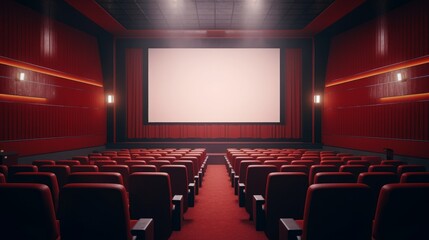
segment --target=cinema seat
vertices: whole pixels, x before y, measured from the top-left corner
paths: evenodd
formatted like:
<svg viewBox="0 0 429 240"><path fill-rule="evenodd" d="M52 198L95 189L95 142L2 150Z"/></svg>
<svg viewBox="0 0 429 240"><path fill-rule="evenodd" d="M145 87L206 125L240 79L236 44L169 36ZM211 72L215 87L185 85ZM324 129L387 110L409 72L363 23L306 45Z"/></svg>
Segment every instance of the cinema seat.
<svg viewBox="0 0 429 240"><path fill-rule="evenodd" d="M71 173L68 180L68 183L110 183L123 185L123 179L121 174L116 172L77 172L75 173Z"/></svg>
<svg viewBox="0 0 429 240"><path fill-rule="evenodd" d="M345 165L348 161L355 160L361 160L361 157L359 156L341 156L341 159Z"/></svg>
<svg viewBox="0 0 429 240"><path fill-rule="evenodd" d="M278 172L279 170L280 172L280 168L284 165L288 165L288 162L284 160L268 160L263 162L264 165L272 165L276 166Z"/></svg>
<svg viewBox="0 0 429 240"><path fill-rule="evenodd" d="M253 165L259 165L261 164L260 161L256 160L244 160L240 162L239 172L237 173L240 175L235 175L234 178L234 191L237 196L239 193L239 188L240 184L244 184L246 180L248 166ZM239 205L240 207L244 207L244 201L240 202L239 200Z"/></svg>
<svg viewBox="0 0 429 240"><path fill-rule="evenodd" d="M367 160L349 160L345 163L348 165L362 165L367 167L367 168L372 164Z"/></svg>
<svg viewBox="0 0 429 240"><path fill-rule="evenodd" d="M312 160L295 160L291 162L291 165L305 165L309 168L316 163Z"/></svg>
<svg viewBox="0 0 429 240"><path fill-rule="evenodd" d="M140 160L128 160L130 161L126 161L125 160L124 165L128 165L126 166L130 167L134 165L145 165L147 164L146 161Z"/></svg>
<svg viewBox="0 0 429 240"><path fill-rule="evenodd" d="M128 209L127 194L125 189L122 185L116 184L92 184L69 184L63 188L60 195L59 214L61 234L61 240L94 239L129 240L133 239L133 235L137 236L137 239L153 239L153 219L140 219L137 221L131 221Z"/></svg>
<svg viewBox="0 0 429 240"><path fill-rule="evenodd" d="M116 165L117 163L116 161L112 160L96 160L98 161L94 161L93 164L94 165L95 165L100 169L102 166L107 165Z"/></svg>
<svg viewBox="0 0 429 240"><path fill-rule="evenodd" d="M0 173L2 173L7 180L8 174L8 166L4 165L0 165Z"/></svg>
<svg viewBox="0 0 429 240"><path fill-rule="evenodd" d="M371 239L372 216L368 207L370 203L370 191L369 187L363 184L352 183L350 184L312 184L308 189L304 212L304 217L302 221L297 221L291 218L281 218L279 222L279 239L296 239L296 236L301 236L301 240L367 240Z"/></svg>
<svg viewBox="0 0 429 240"><path fill-rule="evenodd" d="M354 183L356 182L356 178L352 173L344 172L320 172L315 174L313 182L314 184L329 183Z"/></svg>
<svg viewBox="0 0 429 240"><path fill-rule="evenodd" d="M401 165L406 165L407 163L403 161L397 160L382 160L381 163L381 165L392 165L397 167Z"/></svg>
<svg viewBox="0 0 429 240"><path fill-rule="evenodd" d="M316 173L323 172L338 172L338 167L334 165L314 165L310 167L309 174L309 178L308 182L310 185L313 184Z"/></svg>
<svg viewBox="0 0 429 240"><path fill-rule="evenodd" d="M74 156L73 155L72 160L78 160L82 166L83 165L89 164L89 158L86 156Z"/></svg>
<svg viewBox="0 0 429 240"><path fill-rule="evenodd" d="M291 173L277 172L275 173L269 173L267 180L266 191L264 195L254 195L253 200L253 218L255 221L256 230L264 230L269 239L278 239L279 224L278 223L280 218L287 218L302 219L303 217L304 207L308 185L308 178L306 174L302 173Z"/></svg>
<svg viewBox="0 0 429 240"><path fill-rule="evenodd" d="M45 165L54 165L56 164L54 160L34 160L32 163L32 165L34 165L38 167Z"/></svg>
<svg viewBox="0 0 429 240"><path fill-rule="evenodd" d="M426 170L425 166L423 165L401 165L397 167L397 174L400 175L407 172L425 172Z"/></svg>
<svg viewBox="0 0 429 240"><path fill-rule="evenodd" d="M129 167L126 165L104 165L100 167L99 171L102 172L113 172L120 173L122 177L123 183L126 189L128 189L128 183L130 172Z"/></svg>
<svg viewBox="0 0 429 240"><path fill-rule="evenodd" d="M49 187L50 192L55 211L57 211L58 207L59 188L56 176L54 173L46 172L18 172L20 173L16 173L12 180L12 182L17 183L34 183L43 184Z"/></svg>
<svg viewBox="0 0 429 240"><path fill-rule="evenodd" d="M397 166L391 165L372 165L368 167L368 172L386 172L397 173Z"/></svg>
<svg viewBox="0 0 429 240"><path fill-rule="evenodd" d="M133 165L131 166L130 167L130 174L137 172L156 172L157 170L155 165Z"/></svg>
<svg viewBox="0 0 429 240"><path fill-rule="evenodd" d="M7 181L10 182L15 174L19 172L38 172L38 167L34 165L24 164L17 164L19 165L14 165L8 166L8 174Z"/></svg>
<svg viewBox="0 0 429 240"><path fill-rule="evenodd" d="M161 167L160 172L164 172L169 174L171 187L173 195L182 195L184 204L183 203L184 209L185 213L189 207L194 207L195 192L195 188L190 187L188 183L187 171L186 166L182 165L165 165Z"/></svg>
<svg viewBox="0 0 429 240"><path fill-rule="evenodd" d="M316 156L307 156L303 155L301 158L301 160L310 160L314 162L314 164L319 164L321 160L319 156L318 155Z"/></svg>
<svg viewBox="0 0 429 240"><path fill-rule="evenodd" d="M401 183L429 183L429 172L408 172L402 174L400 180Z"/></svg>
<svg viewBox="0 0 429 240"><path fill-rule="evenodd" d="M56 165L66 165L70 167L74 166L75 165L80 165L80 161L76 160L57 160L56 163Z"/></svg>
<svg viewBox="0 0 429 240"><path fill-rule="evenodd" d="M283 165L280 169L281 172L301 172L306 174L307 176L309 173L309 168L305 165Z"/></svg>
<svg viewBox="0 0 429 240"><path fill-rule="evenodd" d="M130 161L131 159L131 157L123 156L118 156L114 157L111 157L111 161L112 160L116 161L118 165L123 165L125 161Z"/></svg>
<svg viewBox="0 0 429 240"><path fill-rule="evenodd" d="M382 158L378 156L361 156L361 160L365 160L370 162L371 165L377 165L381 164Z"/></svg>
<svg viewBox="0 0 429 240"><path fill-rule="evenodd" d="M97 172L99 171L98 166L94 165L76 165L71 167L71 171L72 173L77 172Z"/></svg>
<svg viewBox="0 0 429 240"><path fill-rule="evenodd" d="M39 172L51 172L55 174L57 178L58 182L58 185L60 189L68 182L68 178L71 172L70 167L66 165L44 165L46 166L42 166L39 168Z"/></svg>
<svg viewBox="0 0 429 240"><path fill-rule="evenodd" d="M194 162L190 160L177 160L172 163L175 165L182 165L186 166L187 170L188 180L188 182L191 187L191 188L195 188L195 195L198 195L199 191L199 183L198 185L199 180L199 176L194 174Z"/></svg>
<svg viewBox="0 0 429 240"><path fill-rule="evenodd" d="M2 207L0 221L0 238L4 240L22 240L26 239L37 240L60 240L58 225L57 227L54 205L52 201L51 193L48 186L43 184L25 183L6 183L4 184L0 184L0 204Z"/></svg>
<svg viewBox="0 0 429 240"><path fill-rule="evenodd" d="M148 218L154 218L155 239L161 240L165 240L170 237L172 230L180 230L183 217L183 197L179 195L172 197L169 174L157 172L155 173L134 173L130 175L129 184L129 198L131 219Z"/></svg>
<svg viewBox="0 0 429 240"><path fill-rule="evenodd" d="M157 171L159 171L161 166L166 165L172 164L169 162L171 161L165 160L154 160L149 162L148 163L148 164L155 165L157 169Z"/></svg>
<svg viewBox="0 0 429 240"><path fill-rule="evenodd" d="M6 183L6 178L4 174L2 173L0 173L0 185L2 183Z"/></svg>
<svg viewBox="0 0 429 240"><path fill-rule="evenodd" d="M384 185L392 183L398 183L398 178L396 174L395 173L387 172L365 172L360 174L357 180L358 184L359 183L365 184L370 187L371 191L371 197L372 201L370 206L372 215L374 215L376 208L380 190Z"/></svg>
<svg viewBox="0 0 429 240"><path fill-rule="evenodd" d="M339 172L347 172L352 173L355 177L357 179L360 173L369 171L368 170L368 167L363 165L342 165L339 170Z"/></svg>
<svg viewBox="0 0 429 240"><path fill-rule="evenodd" d="M381 188L376 211L375 216L372 236L374 240L382 240L386 239L393 240L404 240L429 239L429 233L428 229L429 223L429 204L429 183L408 183L406 184L400 183L398 184L389 184L385 185Z"/></svg>
<svg viewBox="0 0 429 240"><path fill-rule="evenodd" d="M249 214L249 219L252 220L253 216L253 211L252 207L253 199L253 195L261 195L265 194L266 188L267 178L269 174L273 172L277 172L276 166L270 165L250 165L247 169L247 173L246 177L245 184L239 185L241 190L239 193L239 201L244 201L246 210Z"/></svg>
<svg viewBox="0 0 429 240"><path fill-rule="evenodd" d="M322 160L320 163L320 165L334 165L338 167L338 168L342 166L345 163L341 160Z"/></svg>

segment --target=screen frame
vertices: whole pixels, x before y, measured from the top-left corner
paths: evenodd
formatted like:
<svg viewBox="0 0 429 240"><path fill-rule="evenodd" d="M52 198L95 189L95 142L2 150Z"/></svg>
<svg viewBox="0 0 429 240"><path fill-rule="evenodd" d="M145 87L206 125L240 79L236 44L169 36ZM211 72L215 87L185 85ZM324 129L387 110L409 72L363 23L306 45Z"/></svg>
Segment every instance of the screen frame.
<svg viewBox="0 0 429 240"><path fill-rule="evenodd" d="M271 42L267 43L263 41L242 41L231 39L192 39L194 40L167 42L162 41L149 43L142 49L143 53L142 55L143 65L143 102L143 123L146 125L196 125L200 124L205 125L205 124L216 125L255 125L253 124L262 125L285 125L285 84L285 49L280 45L273 45ZM278 122L149 122L148 115L149 99L148 88L149 82L148 78L149 60L149 49L155 49L158 48L187 48L191 49L200 48L209 48L213 49L218 48L244 49L248 48L259 49L263 48L278 49L280 53L280 57L279 62L280 66L280 77L279 82L280 86L279 109L280 118Z"/></svg>

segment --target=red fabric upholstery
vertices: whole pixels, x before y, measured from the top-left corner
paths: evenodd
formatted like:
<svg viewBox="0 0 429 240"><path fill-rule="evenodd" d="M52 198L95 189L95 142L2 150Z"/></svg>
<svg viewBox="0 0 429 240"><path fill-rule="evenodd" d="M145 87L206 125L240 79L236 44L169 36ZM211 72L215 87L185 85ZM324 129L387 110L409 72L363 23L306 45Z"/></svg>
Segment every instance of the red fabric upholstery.
<svg viewBox="0 0 429 240"><path fill-rule="evenodd" d="M4 165L0 165L0 173L2 173L7 179L8 175L8 166Z"/></svg>
<svg viewBox="0 0 429 240"><path fill-rule="evenodd" d="M314 178L314 184L327 183L354 183L356 182L356 178L352 173L344 172L321 172L316 174Z"/></svg>
<svg viewBox="0 0 429 240"><path fill-rule="evenodd" d="M23 164L19 165L13 165L8 167L8 181L12 181L11 180L16 173L21 172L36 172L38 171L38 167L33 165Z"/></svg>
<svg viewBox="0 0 429 240"><path fill-rule="evenodd" d="M368 170L368 167L363 165L342 165L339 170L341 172L348 172L353 174L356 178L357 179L360 173L369 171Z"/></svg>
<svg viewBox="0 0 429 240"><path fill-rule="evenodd" d="M117 162L117 164L122 165L126 162L124 161L128 161L131 160L131 157L123 156L117 156L115 157L111 157L111 160L113 160Z"/></svg>
<svg viewBox="0 0 429 240"><path fill-rule="evenodd" d="M316 173L323 172L334 172L338 171L338 167L334 165L314 165L310 167L309 176L309 184L313 184L314 180L314 175L315 177Z"/></svg>
<svg viewBox="0 0 429 240"><path fill-rule="evenodd" d="M397 166L391 165L372 165L368 167L368 172L389 172L396 173L397 171Z"/></svg>
<svg viewBox="0 0 429 240"><path fill-rule="evenodd" d="M130 231L130 220L127 201L126 190L122 185L116 184L68 184L62 190L60 196L59 214L61 229L61 240L92 239L106 239L131 240L132 238Z"/></svg>
<svg viewBox="0 0 429 240"><path fill-rule="evenodd" d="M68 180L68 183L110 183L119 184L123 185L123 181L122 176L120 173L112 172L77 172L75 173L71 173Z"/></svg>
<svg viewBox="0 0 429 240"><path fill-rule="evenodd" d="M429 239L429 233L428 229L429 223L429 204L429 183L408 183L406 184L389 184L385 185L381 188L375 216L372 236L374 240L395 239Z"/></svg>
<svg viewBox="0 0 429 240"><path fill-rule="evenodd" d="M34 165L38 167L45 165L55 165L55 161L53 160L34 160L32 163L32 165Z"/></svg>
<svg viewBox="0 0 429 240"><path fill-rule="evenodd" d="M282 172L301 172L306 174L307 175L309 174L309 170L308 166L304 165L283 165L280 170Z"/></svg>
<svg viewBox="0 0 429 240"><path fill-rule="evenodd" d="M164 172L169 174L172 193L172 195L183 195L183 200L184 210L185 212L188 208L188 181L187 170L186 166L182 165L163 165L165 166L161 166L160 172Z"/></svg>
<svg viewBox="0 0 429 240"><path fill-rule="evenodd" d="M392 165L397 167L401 165L406 165L407 163L403 161L397 160L382 160L381 163L381 165Z"/></svg>
<svg viewBox="0 0 429 240"><path fill-rule="evenodd" d="M247 175L245 181L245 204L246 210L252 217L252 203L253 195L264 195L266 191L266 187L267 179L268 175L273 172L276 172L277 170L276 166L270 165L251 165L247 167Z"/></svg>
<svg viewBox="0 0 429 240"><path fill-rule="evenodd" d="M160 172L152 173L147 172L145 173L134 173L130 175L129 186L130 213L132 219L147 218L154 218L155 239L165 240L169 238L172 230L172 197L169 174Z"/></svg>
<svg viewBox="0 0 429 240"><path fill-rule="evenodd" d="M72 160L77 160L83 165L89 164L89 158L86 156L76 156L72 157Z"/></svg>
<svg viewBox="0 0 429 240"><path fill-rule="evenodd" d="M361 157L359 156L341 156L341 160L342 160L344 164L351 160L361 160Z"/></svg>
<svg viewBox="0 0 429 240"><path fill-rule="evenodd" d="M245 183L247 175L247 170L250 165L259 165L261 164L260 161L256 160L244 160L240 162L239 172L239 178L238 182L241 183Z"/></svg>
<svg viewBox="0 0 429 240"><path fill-rule="evenodd" d="M312 160L295 160L291 162L291 165L305 165L309 168L316 163Z"/></svg>
<svg viewBox="0 0 429 240"><path fill-rule="evenodd" d="M397 171L398 175L400 175L407 172L425 172L426 170L425 166L423 165L401 165L397 167Z"/></svg>
<svg viewBox="0 0 429 240"><path fill-rule="evenodd" d="M195 182L194 177L195 176L194 171L194 163L192 161L188 160L177 160L172 163L175 165L182 165L186 166L187 170L188 177L188 181L189 183L193 183Z"/></svg>
<svg viewBox="0 0 429 240"><path fill-rule="evenodd" d="M334 165L338 167L338 168L344 164L342 160L323 160L319 163L322 165Z"/></svg>
<svg viewBox="0 0 429 240"><path fill-rule="evenodd" d="M409 173L404 173L401 175L400 182L403 183L429 183L429 172L407 172Z"/></svg>
<svg viewBox="0 0 429 240"><path fill-rule="evenodd" d="M56 165L66 165L70 167L76 165L80 165L80 161L78 160L57 160L56 163Z"/></svg>
<svg viewBox="0 0 429 240"><path fill-rule="evenodd" d="M99 170L101 167L101 166L108 165L116 165L117 163L116 161L112 160L96 160L98 161L94 161L93 164L97 166L98 166Z"/></svg>
<svg viewBox="0 0 429 240"><path fill-rule="evenodd" d="M130 174L137 172L156 172L157 170L155 165L133 165L131 166L130 167Z"/></svg>
<svg viewBox="0 0 429 240"><path fill-rule="evenodd" d="M57 226L55 212L50 191L48 186L42 184L24 183L7 183L3 184L0 184L0 204L2 208L0 220L0 238L7 240L23 239L42 240L55 240L59 239L59 231Z"/></svg>
<svg viewBox="0 0 429 240"><path fill-rule="evenodd" d="M146 161L142 160L128 160L130 161L126 161L125 160L124 165L126 165L130 167L134 165L145 165L146 163Z"/></svg>
<svg viewBox="0 0 429 240"><path fill-rule="evenodd" d="M367 168L372 164L367 160L349 160L345 163L348 165L363 165L367 167Z"/></svg>
<svg viewBox="0 0 429 240"><path fill-rule="evenodd" d="M313 184L308 188L305 206L303 224L303 231L302 240L318 239L341 240L367 240L371 238L371 232L372 218L368 206L370 203L370 190L368 186L361 184L351 183L353 184Z"/></svg>
<svg viewBox="0 0 429 240"><path fill-rule="evenodd" d="M314 162L315 164L319 164L321 160L319 156L307 156L303 155L301 158L301 160L310 160Z"/></svg>
<svg viewBox="0 0 429 240"><path fill-rule="evenodd" d="M267 160L262 163L265 165L273 165L277 167L277 171L280 171L281 166L286 165L288 165L288 161L282 160Z"/></svg>
<svg viewBox="0 0 429 240"><path fill-rule="evenodd" d="M99 171L98 166L94 165L76 165L71 167L71 171L72 173L77 172L97 172Z"/></svg>
<svg viewBox="0 0 429 240"><path fill-rule="evenodd" d="M304 207L308 185L308 178L306 174L302 173L296 173L276 172L268 175L265 197L265 206L266 226L265 231L269 239L278 239L279 223L279 218L287 218L302 219L303 217Z"/></svg>
<svg viewBox="0 0 429 240"><path fill-rule="evenodd" d="M21 173L16 173L12 181L16 183L36 183L43 184L49 187L51 196L52 196L52 200L54 207L55 211L56 210L58 209L58 205L59 189L57 179L55 174L54 173L46 172L19 172Z"/></svg>
<svg viewBox="0 0 429 240"><path fill-rule="evenodd" d="M6 183L6 178L4 174L2 173L0 173L0 183Z"/></svg>
<svg viewBox="0 0 429 240"><path fill-rule="evenodd" d="M122 176L123 183L126 189L128 189L128 183L130 172L130 170L128 166L126 165L104 165L99 168L100 172L113 172L120 173Z"/></svg>
<svg viewBox="0 0 429 240"><path fill-rule="evenodd" d="M171 164L170 161L166 160L155 160L148 162L148 164L153 165L155 165L157 169L157 171L159 171L161 166Z"/></svg>
<svg viewBox="0 0 429 240"><path fill-rule="evenodd" d="M377 165L381 164L382 159L380 158L382 157L376 156L361 156L361 159L364 160L369 161L371 165Z"/></svg>
<svg viewBox="0 0 429 240"><path fill-rule="evenodd" d="M41 166L39 169L40 172L50 172L55 174L57 178L59 188L61 189L68 181L68 178L71 172L70 171L70 167L65 165L44 165L46 166Z"/></svg>
<svg viewBox="0 0 429 240"><path fill-rule="evenodd" d="M371 206L370 204L372 214L374 215L375 212L378 199L380 190L385 184L393 183L397 183L398 182L398 178L396 174L395 173L385 172L366 172L359 174L359 176L357 182L360 183L365 184L371 188L372 202Z"/></svg>

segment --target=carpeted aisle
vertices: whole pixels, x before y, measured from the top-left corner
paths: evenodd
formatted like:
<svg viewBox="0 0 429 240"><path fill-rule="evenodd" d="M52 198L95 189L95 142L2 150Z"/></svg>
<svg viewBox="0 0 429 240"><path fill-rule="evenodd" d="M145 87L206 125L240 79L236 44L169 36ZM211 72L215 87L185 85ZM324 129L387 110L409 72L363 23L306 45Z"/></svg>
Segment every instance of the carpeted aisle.
<svg viewBox="0 0 429 240"><path fill-rule="evenodd" d="M203 184L198 196L196 196L196 203L194 208L189 208L185 215L185 219L181 231L173 232L170 238L172 240L190 240L194 239L203 240L230 240L252 240L267 239L263 231L257 232L253 223L248 220L248 215L244 208L238 208L238 198L234 194L224 165L208 165Z"/></svg>

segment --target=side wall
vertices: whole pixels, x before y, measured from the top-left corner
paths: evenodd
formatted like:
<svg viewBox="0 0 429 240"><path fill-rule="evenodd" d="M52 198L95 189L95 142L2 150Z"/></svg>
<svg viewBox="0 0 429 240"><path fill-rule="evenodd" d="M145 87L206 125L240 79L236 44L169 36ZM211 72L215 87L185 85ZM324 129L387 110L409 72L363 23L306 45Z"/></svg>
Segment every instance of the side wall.
<svg viewBox="0 0 429 240"><path fill-rule="evenodd" d="M16 152L21 156L25 156L104 145L106 141L106 112L102 74L99 56L98 45L96 38L38 13L13 1L2 1L0 9L0 31L3 35L0 39L0 114L1 118L0 131L0 149L9 152ZM18 75L25 72L25 81L18 81Z"/></svg>
<svg viewBox="0 0 429 240"><path fill-rule="evenodd" d="M383 152L384 148L391 148L399 155L429 158L429 27L429 16L427 12L429 8L429 2L421 0L415 0L403 5L379 17L332 38L327 68L326 77L324 99L322 140L324 145L376 152ZM399 82L395 79L398 73L402 73L407 81Z"/></svg>

